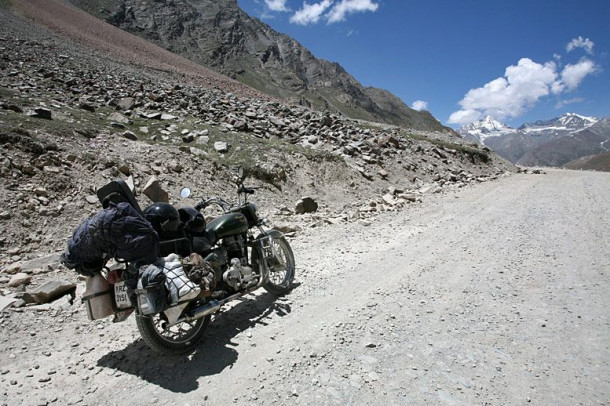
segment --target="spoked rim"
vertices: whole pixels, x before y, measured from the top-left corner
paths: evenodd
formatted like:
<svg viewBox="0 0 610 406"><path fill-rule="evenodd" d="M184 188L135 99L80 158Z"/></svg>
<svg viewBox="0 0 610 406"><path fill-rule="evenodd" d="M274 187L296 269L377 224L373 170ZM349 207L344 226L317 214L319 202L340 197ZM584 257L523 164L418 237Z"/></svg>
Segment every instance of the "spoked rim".
<svg viewBox="0 0 610 406"><path fill-rule="evenodd" d="M274 260L275 264L271 265L269 269L269 278L268 282L276 286L285 286L290 280L291 276L294 271L294 265L291 258L288 254L287 250L281 240L274 240L273 245L275 256Z"/></svg>
<svg viewBox="0 0 610 406"><path fill-rule="evenodd" d="M204 326L204 318L202 318L188 322L181 322L166 328L165 325L168 322L158 315L153 316L152 323L159 336L164 340L171 343L181 344L190 342Z"/></svg>

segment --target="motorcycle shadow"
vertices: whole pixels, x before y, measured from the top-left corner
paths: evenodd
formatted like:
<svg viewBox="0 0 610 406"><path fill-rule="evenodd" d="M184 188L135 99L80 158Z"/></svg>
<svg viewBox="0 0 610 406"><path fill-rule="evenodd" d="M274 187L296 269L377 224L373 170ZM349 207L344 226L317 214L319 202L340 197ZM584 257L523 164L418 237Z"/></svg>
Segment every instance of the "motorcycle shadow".
<svg viewBox="0 0 610 406"><path fill-rule="evenodd" d="M209 326L201 343L195 352L176 356L166 356L154 352L139 339L128 345L123 349L110 352L101 357L97 362L97 366L115 369L124 373L137 376L146 381L176 393L187 393L197 389L199 385L198 378L218 374L228 367L232 367L238 358L239 352L235 349L240 345L232 340L239 333L258 324L267 325L266 320L274 314L283 317L291 312L290 300L286 297L278 297L266 292L255 297L247 296L236 301L235 305L215 316Z"/></svg>

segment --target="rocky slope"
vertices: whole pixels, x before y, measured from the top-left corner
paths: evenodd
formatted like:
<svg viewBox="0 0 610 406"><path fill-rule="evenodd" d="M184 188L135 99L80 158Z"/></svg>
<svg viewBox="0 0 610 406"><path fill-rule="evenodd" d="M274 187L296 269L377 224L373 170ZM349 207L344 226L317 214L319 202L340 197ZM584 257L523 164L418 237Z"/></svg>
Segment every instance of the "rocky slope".
<svg viewBox="0 0 610 406"><path fill-rule="evenodd" d="M200 64L207 66L273 96L317 109L344 114L348 117L388 123L414 129L454 132L441 124L427 112L418 112L406 106L404 102L387 91L364 87L338 64L319 59L295 40L274 30L257 19L250 17L239 8L236 0L204 1L141 2L137 0L99 0L95 1L71 0L75 4L113 24Z"/></svg>
<svg viewBox="0 0 610 406"><path fill-rule="evenodd" d="M362 221L380 211L397 210L433 192L492 179L515 169L500 157L442 133L409 132L396 127L359 122L254 97L240 96L200 85L197 71L186 75L146 68L147 60L133 61L108 53L58 37L0 8L0 47L3 53L0 62L0 223L4 232L0 238L0 287L10 283L12 274L21 268L34 276L31 287L43 283L46 272L59 269L56 256L28 267L28 261L62 250L74 226L100 208L94 196L96 188L117 177L131 180L139 191L154 175L175 201L181 186L190 186L198 197L214 195L233 196L228 171L239 164L250 170L252 183L265 185L256 198L264 213L288 230L322 226L335 222ZM317 214L294 216L294 204L303 196L313 196L321 205ZM78 31L80 20L64 25L61 30ZM135 44L126 39L123 45L127 49ZM146 197L138 196L143 206L147 204ZM66 15L60 7L55 9L58 14ZM179 204L195 204L190 200Z"/></svg>
<svg viewBox="0 0 610 406"><path fill-rule="evenodd" d="M569 162L565 164L565 168L578 170L590 170L610 172L610 151L599 154L581 157Z"/></svg>

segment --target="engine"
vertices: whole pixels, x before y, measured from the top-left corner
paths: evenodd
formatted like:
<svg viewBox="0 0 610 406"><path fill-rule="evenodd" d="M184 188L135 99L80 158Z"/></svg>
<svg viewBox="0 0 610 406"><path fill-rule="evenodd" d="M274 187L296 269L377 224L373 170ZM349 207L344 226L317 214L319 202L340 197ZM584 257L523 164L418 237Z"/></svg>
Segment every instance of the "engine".
<svg viewBox="0 0 610 406"><path fill-rule="evenodd" d="M236 258L243 259L247 257L246 245L244 237L241 235L236 235L232 236L228 236L223 239L223 247L225 250L228 258ZM242 261L243 264L246 261Z"/></svg>
<svg viewBox="0 0 610 406"><path fill-rule="evenodd" d="M223 274L223 279L226 284L235 290L239 290L244 288L250 284L254 278L253 270L250 266L242 265L241 260L237 258L233 258L231 261L231 265Z"/></svg>

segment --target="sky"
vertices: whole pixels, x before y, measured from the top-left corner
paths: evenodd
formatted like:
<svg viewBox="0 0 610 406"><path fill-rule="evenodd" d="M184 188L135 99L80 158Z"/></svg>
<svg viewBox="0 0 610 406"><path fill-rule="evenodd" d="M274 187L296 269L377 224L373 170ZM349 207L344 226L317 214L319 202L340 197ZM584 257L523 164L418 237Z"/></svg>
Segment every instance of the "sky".
<svg viewBox="0 0 610 406"><path fill-rule="evenodd" d="M571 112L587 116L610 117L610 0L308 0L237 0L240 7L250 15L259 19L281 33L289 35L311 51L316 57L340 64L363 85L386 89L402 99L410 108L429 110L442 124L456 128L488 115L506 124L514 126L538 120L546 120Z"/></svg>

